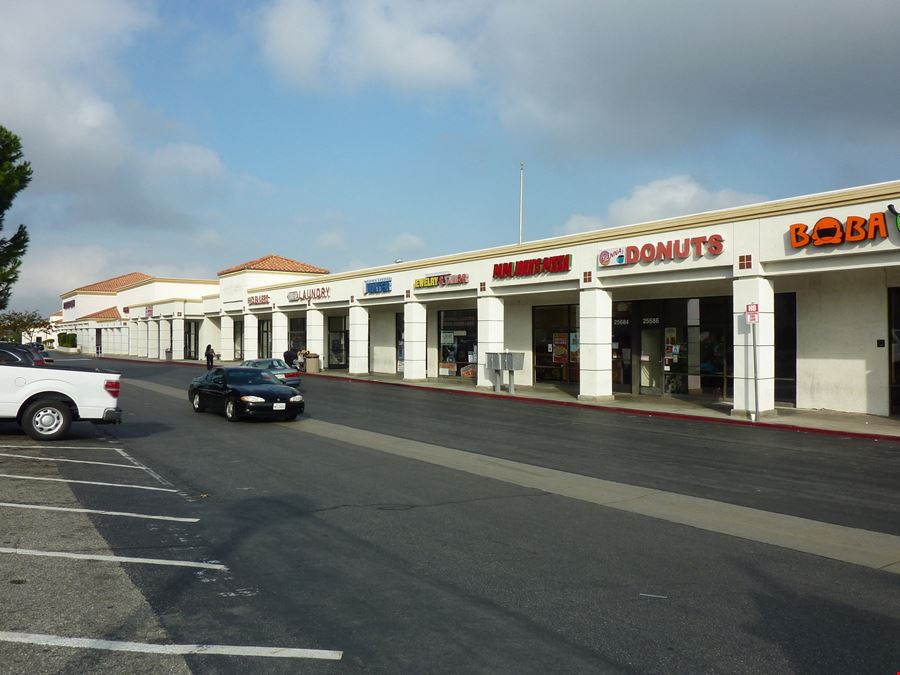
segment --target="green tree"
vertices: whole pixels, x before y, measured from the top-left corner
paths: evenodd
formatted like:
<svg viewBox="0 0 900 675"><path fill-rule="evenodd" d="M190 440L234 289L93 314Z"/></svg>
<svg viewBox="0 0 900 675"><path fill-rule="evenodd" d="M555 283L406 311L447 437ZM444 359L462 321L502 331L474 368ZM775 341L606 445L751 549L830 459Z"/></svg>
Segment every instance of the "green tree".
<svg viewBox="0 0 900 675"><path fill-rule="evenodd" d="M8 311L0 313L0 335L17 342L21 340L25 342L33 342L36 334L40 332L46 333L51 331L53 327L49 320L36 311Z"/></svg>
<svg viewBox="0 0 900 675"><path fill-rule="evenodd" d="M29 184L32 176L32 170L29 162L24 161L19 137L0 125L0 233L3 229L5 215L17 194ZM25 226L20 224L15 234L8 238L0 238L0 311L8 306L13 284L18 280L21 260L26 251L29 239Z"/></svg>

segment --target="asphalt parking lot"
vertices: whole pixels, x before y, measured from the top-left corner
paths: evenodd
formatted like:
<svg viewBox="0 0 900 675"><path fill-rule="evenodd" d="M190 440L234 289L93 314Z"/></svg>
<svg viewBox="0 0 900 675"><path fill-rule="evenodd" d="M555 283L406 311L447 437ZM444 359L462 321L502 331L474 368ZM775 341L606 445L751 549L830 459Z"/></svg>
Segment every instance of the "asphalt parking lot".
<svg viewBox="0 0 900 675"><path fill-rule="evenodd" d="M122 401L126 422L114 428L75 424L72 439L40 448L11 425L0 426L0 573L0 672L424 673L671 672L700 673L889 672L899 658L898 555L879 556L878 542L897 542L897 447L880 443L619 416L317 379L304 382L308 411L298 422L227 422L221 415L193 413L185 392L195 369L162 365L127 365ZM844 533L847 546L828 537Z"/></svg>
<svg viewBox="0 0 900 675"><path fill-rule="evenodd" d="M156 588L183 589L192 585L213 588L220 597L241 599L255 592L237 583L223 564L209 558L209 552L195 532L199 518L192 514L192 503L205 497L179 490L152 469L132 458L119 441L90 426L76 425L70 440L42 445L24 436L11 424L0 425L0 555L2 623L0 630L0 673L191 673L186 656L203 672L242 670L248 661L272 657L339 659L340 653L240 644L220 645L213 635L201 645L174 645L134 580ZM114 521L129 534L133 544L114 553L96 527ZM243 664L227 664L227 660L243 660ZM71 488L81 491L77 499Z"/></svg>

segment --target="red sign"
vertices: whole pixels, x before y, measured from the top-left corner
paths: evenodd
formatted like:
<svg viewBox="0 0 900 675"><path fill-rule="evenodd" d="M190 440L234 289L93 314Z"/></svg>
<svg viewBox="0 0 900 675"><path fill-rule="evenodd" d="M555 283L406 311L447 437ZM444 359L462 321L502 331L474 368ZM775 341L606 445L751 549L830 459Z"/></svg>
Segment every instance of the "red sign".
<svg viewBox="0 0 900 675"><path fill-rule="evenodd" d="M515 261L516 262L498 263L494 264L493 271L493 279L501 279L534 276L545 273L559 273L571 271L571 254L560 255Z"/></svg>
<svg viewBox="0 0 900 675"><path fill-rule="evenodd" d="M269 304L270 300L270 296L267 294L257 295L248 297L248 305L262 305Z"/></svg>
<svg viewBox="0 0 900 675"><path fill-rule="evenodd" d="M625 264L633 264L639 262L649 263L655 261L661 261L679 259L685 259L693 255L698 258L706 254L715 256L721 254L724 250L724 240L721 234L713 234L708 237L704 236L659 242L655 244L649 243L639 246L628 246L625 250Z"/></svg>
<svg viewBox="0 0 900 675"><path fill-rule="evenodd" d="M292 302L302 300L306 301L326 299L330 297L330 287L326 287L306 288L301 291L297 290L289 291L287 295L288 301Z"/></svg>
<svg viewBox="0 0 900 675"><path fill-rule="evenodd" d="M886 220L883 212L871 213L868 219L858 216L849 216L843 224L837 219L833 217L824 217L818 220L810 232L806 224L800 223L793 224L789 228L789 235L791 247L795 249L803 248L812 243L814 247L829 246L834 246L844 243L856 243L877 238L884 239L888 237ZM897 225L900 227L900 218Z"/></svg>
<svg viewBox="0 0 900 675"><path fill-rule="evenodd" d="M145 317L152 317L154 312L154 310L153 306L148 306L146 307L145 308Z"/></svg>

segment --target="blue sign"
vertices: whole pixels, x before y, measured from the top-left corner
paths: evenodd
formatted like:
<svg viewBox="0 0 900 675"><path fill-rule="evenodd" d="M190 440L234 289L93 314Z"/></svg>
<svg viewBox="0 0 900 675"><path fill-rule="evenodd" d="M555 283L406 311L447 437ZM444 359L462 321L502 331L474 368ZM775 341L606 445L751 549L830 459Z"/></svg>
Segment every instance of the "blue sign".
<svg viewBox="0 0 900 675"><path fill-rule="evenodd" d="M392 289L392 278L383 278L381 279L365 280L365 294L373 294L390 293Z"/></svg>

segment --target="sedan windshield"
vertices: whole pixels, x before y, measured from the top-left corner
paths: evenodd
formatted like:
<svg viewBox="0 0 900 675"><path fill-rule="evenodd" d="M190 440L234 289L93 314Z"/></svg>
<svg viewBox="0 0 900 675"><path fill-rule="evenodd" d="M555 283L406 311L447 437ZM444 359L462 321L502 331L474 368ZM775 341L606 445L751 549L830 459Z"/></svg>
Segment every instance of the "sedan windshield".
<svg viewBox="0 0 900 675"><path fill-rule="evenodd" d="M279 384L275 378L265 371L257 371L241 370L229 373L228 378L229 383L234 385L259 384Z"/></svg>

